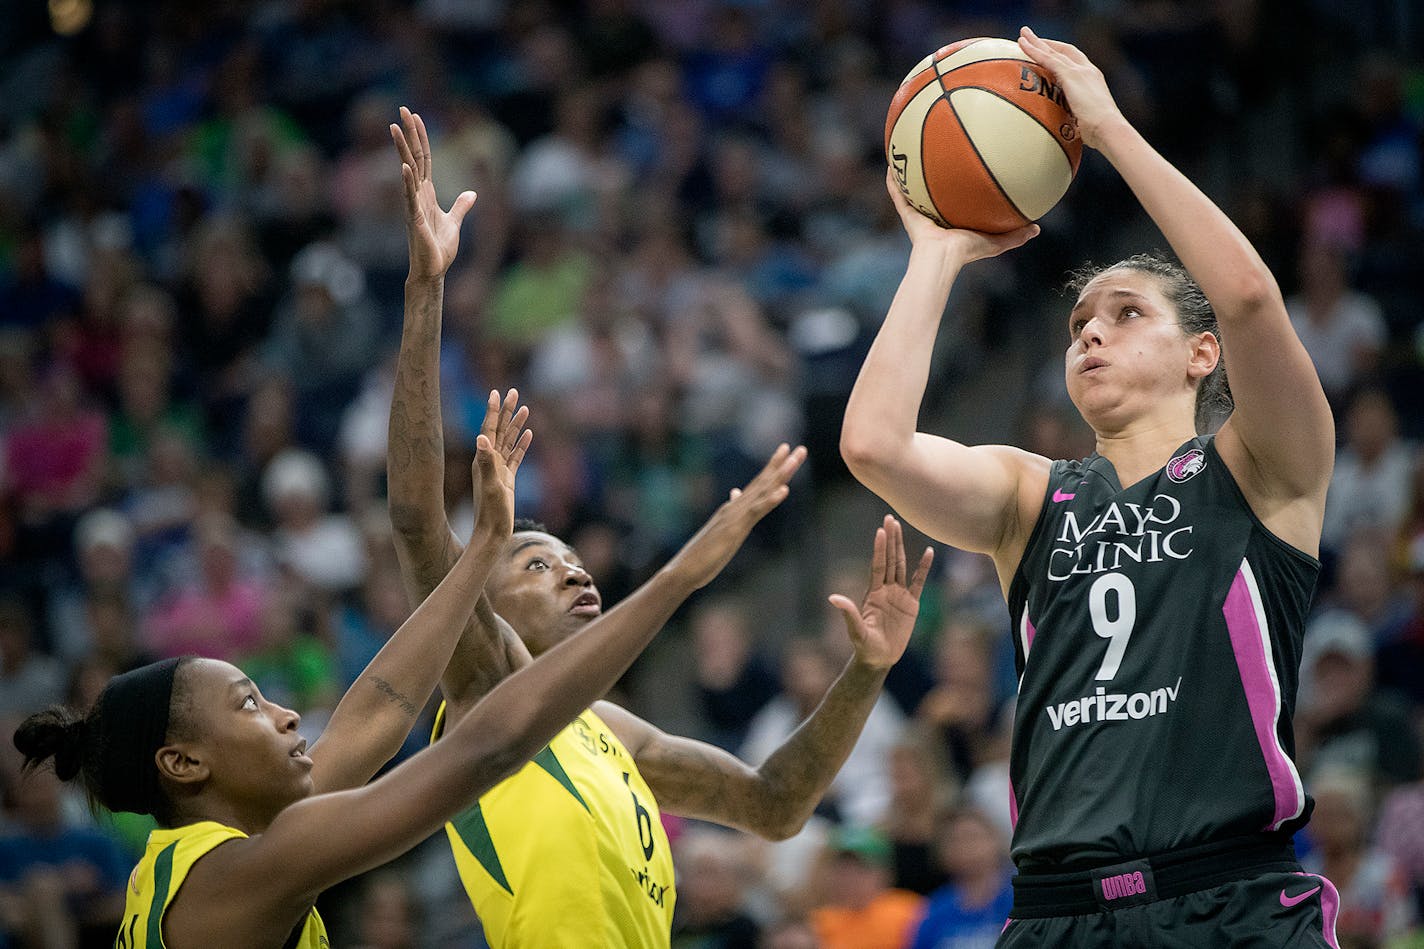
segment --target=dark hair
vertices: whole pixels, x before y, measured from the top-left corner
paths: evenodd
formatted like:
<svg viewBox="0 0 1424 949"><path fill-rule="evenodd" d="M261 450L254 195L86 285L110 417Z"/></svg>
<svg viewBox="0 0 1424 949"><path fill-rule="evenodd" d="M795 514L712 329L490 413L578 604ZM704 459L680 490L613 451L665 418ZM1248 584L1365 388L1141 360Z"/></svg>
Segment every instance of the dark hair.
<svg viewBox="0 0 1424 949"><path fill-rule="evenodd" d="M31 771L52 758L55 775L62 781L80 780L91 807L153 815L161 824L171 825L172 805L161 789L153 754L170 737L186 731L188 691L178 673L191 656L151 664L112 678L92 707L82 717L69 707L55 705L27 717L16 729L12 742L24 757L23 772Z"/></svg>
<svg viewBox="0 0 1424 949"><path fill-rule="evenodd" d="M1107 266L1086 265L1070 273L1065 289L1078 295L1096 276L1109 271L1123 269L1144 273L1157 278L1167 299L1176 308L1179 323L1186 335L1211 332L1218 342L1220 355L1213 371L1200 381L1196 397L1195 423L1198 433L1214 430L1231 412L1235 404L1230 391L1218 320L1210 303L1195 280L1181 264L1159 250L1131 256Z"/></svg>
<svg viewBox="0 0 1424 949"><path fill-rule="evenodd" d="M513 533L528 532L550 533L543 523L527 517L517 517L513 523Z"/></svg>

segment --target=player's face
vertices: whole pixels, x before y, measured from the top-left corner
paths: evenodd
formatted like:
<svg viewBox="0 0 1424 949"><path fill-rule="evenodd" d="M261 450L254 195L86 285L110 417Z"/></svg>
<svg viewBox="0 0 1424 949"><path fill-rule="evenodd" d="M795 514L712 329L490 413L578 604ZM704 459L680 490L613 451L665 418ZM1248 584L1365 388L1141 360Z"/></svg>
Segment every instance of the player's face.
<svg viewBox="0 0 1424 949"><path fill-rule="evenodd" d="M601 596L574 550L557 538L544 532L522 531L513 535L487 583L491 605L517 632L533 654L538 655L582 628L601 614Z"/></svg>
<svg viewBox="0 0 1424 949"><path fill-rule="evenodd" d="M1196 340L1181 329L1177 310L1167 299L1157 276L1119 267L1097 275L1083 290L1068 318L1069 345L1065 354L1065 378L1069 395L1087 422L1098 432L1119 430L1149 408L1171 399L1191 408L1195 402L1195 381L1189 365Z"/></svg>
<svg viewBox="0 0 1424 949"><path fill-rule="evenodd" d="M194 717L193 732L201 737L192 742L195 753L209 770L208 784L243 813L270 818L286 806L313 793L312 759L306 755L306 741L297 733L300 715L264 699L254 683L239 669L225 662L200 658L186 665L183 673L190 676L187 693L193 697L186 713Z"/></svg>

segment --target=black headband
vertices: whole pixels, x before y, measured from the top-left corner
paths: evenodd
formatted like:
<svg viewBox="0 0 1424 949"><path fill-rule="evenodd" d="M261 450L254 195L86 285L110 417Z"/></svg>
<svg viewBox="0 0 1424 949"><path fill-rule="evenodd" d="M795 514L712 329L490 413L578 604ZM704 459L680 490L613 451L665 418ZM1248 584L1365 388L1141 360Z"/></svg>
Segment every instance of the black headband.
<svg viewBox="0 0 1424 949"><path fill-rule="evenodd" d="M162 802L155 752L165 744L174 679L182 658L173 658L147 665L112 678L100 695L100 799L113 810L152 815Z"/></svg>

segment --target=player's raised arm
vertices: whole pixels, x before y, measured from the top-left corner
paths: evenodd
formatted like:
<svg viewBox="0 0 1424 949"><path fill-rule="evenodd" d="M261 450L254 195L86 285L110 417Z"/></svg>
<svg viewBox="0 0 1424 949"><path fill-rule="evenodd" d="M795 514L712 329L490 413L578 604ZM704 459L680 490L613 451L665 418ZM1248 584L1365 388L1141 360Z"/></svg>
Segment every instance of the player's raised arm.
<svg viewBox="0 0 1424 949"><path fill-rule="evenodd" d="M448 213L439 208L431 175L431 148L421 116L402 107L400 123L389 127L402 170L410 267L405 287L404 318L389 425L387 469L389 507L402 577L413 604L424 600L453 566L463 548L451 531L444 507L444 449L439 380L439 358L445 276L458 254L460 227L475 198L474 192L462 192ZM528 653L511 630L497 618L482 592L466 631L459 641L441 683L447 697L458 703L475 700L510 671L528 661ZM492 393L482 432L497 441L516 415L518 396L512 389L502 401Z"/></svg>
<svg viewBox="0 0 1424 949"><path fill-rule="evenodd" d="M1210 302L1222 328L1221 350L1228 369L1235 410L1218 435L1218 447L1261 519L1284 539L1313 554L1318 544L1325 492L1333 465L1334 428L1332 416L1311 360L1292 328L1276 281L1246 237L1214 203L1144 140L1119 112L1100 71L1074 46L1040 38L1024 27L1020 47L1058 80L1078 120L1082 141L1103 153L1125 180Z"/></svg>
<svg viewBox="0 0 1424 949"><path fill-rule="evenodd" d="M919 598L933 558L933 550L925 549L912 575L908 571L901 524L888 515L875 535L868 592L860 607L843 595L832 596L830 603L843 613L855 652L812 715L758 768L751 767L728 752L707 743L668 734L622 709L602 702L596 710L625 743L661 806L669 812L738 827L771 839L785 839L800 831L850 754L879 695L889 669L904 653L918 614Z"/></svg>
<svg viewBox="0 0 1424 949"><path fill-rule="evenodd" d="M887 171L887 188L913 244L906 273L857 379L848 404L841 436L841 453L855 476L914 525L936 538L968 550L993 554L1013 545L1013 535L1024 511L1035 510L1046 484L1047 461L1007 446L971 447L917 430L918 413L928 379L933 342L953 284L963 265L1019 246L1038 232L1035 224L1001 236L940 227L910 206Z"/></svg>
<svg viewBox="0 0 1424 949"><path fill-rule="evenodd" d="M517 425L508 425L497 443L484 434L478 437L474 477L478 511L471 543L445 578L386 643L341 700L311 753L316 794L363 784L398 751L443 673L503 543L511 536L513 522L512 492L508 490L529 443L529 432L520 433Z"/></svg>
<svg viewBox="0 0 1424 949"><path fill-rule="evenodd" d="M270 890L279 879L285 905L304 907L324 888L386 861L410 848L523 764L585 708L610 688L688 595L715 577L740 547L754 525L788 495L787 484L804 459L805 449L782 446L757 477L731 497L665 567L618 605L499 684L438 742L365 788L308 798L287 808L226 869L230 885L242 892L244 884L262 881ZM457 575L450 574L437 594Z"/></svg>

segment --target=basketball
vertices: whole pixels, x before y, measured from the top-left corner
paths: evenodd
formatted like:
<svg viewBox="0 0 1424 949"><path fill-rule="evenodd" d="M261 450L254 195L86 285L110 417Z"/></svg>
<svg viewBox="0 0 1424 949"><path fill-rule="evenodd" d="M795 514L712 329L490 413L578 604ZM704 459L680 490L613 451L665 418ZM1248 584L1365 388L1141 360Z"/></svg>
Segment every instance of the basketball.
<svg viewBox="0 0 1424 949"><path fill-rule="evenodd" d="M943 226L995 233L1009 232L1043 216L1062 198L1078 169L1082 148L1073 118L1060 89L1012 40L974 37L948 45L920 61L903 81L891 103L885 127L885 151L899 186L911 205Z"/></svg>

